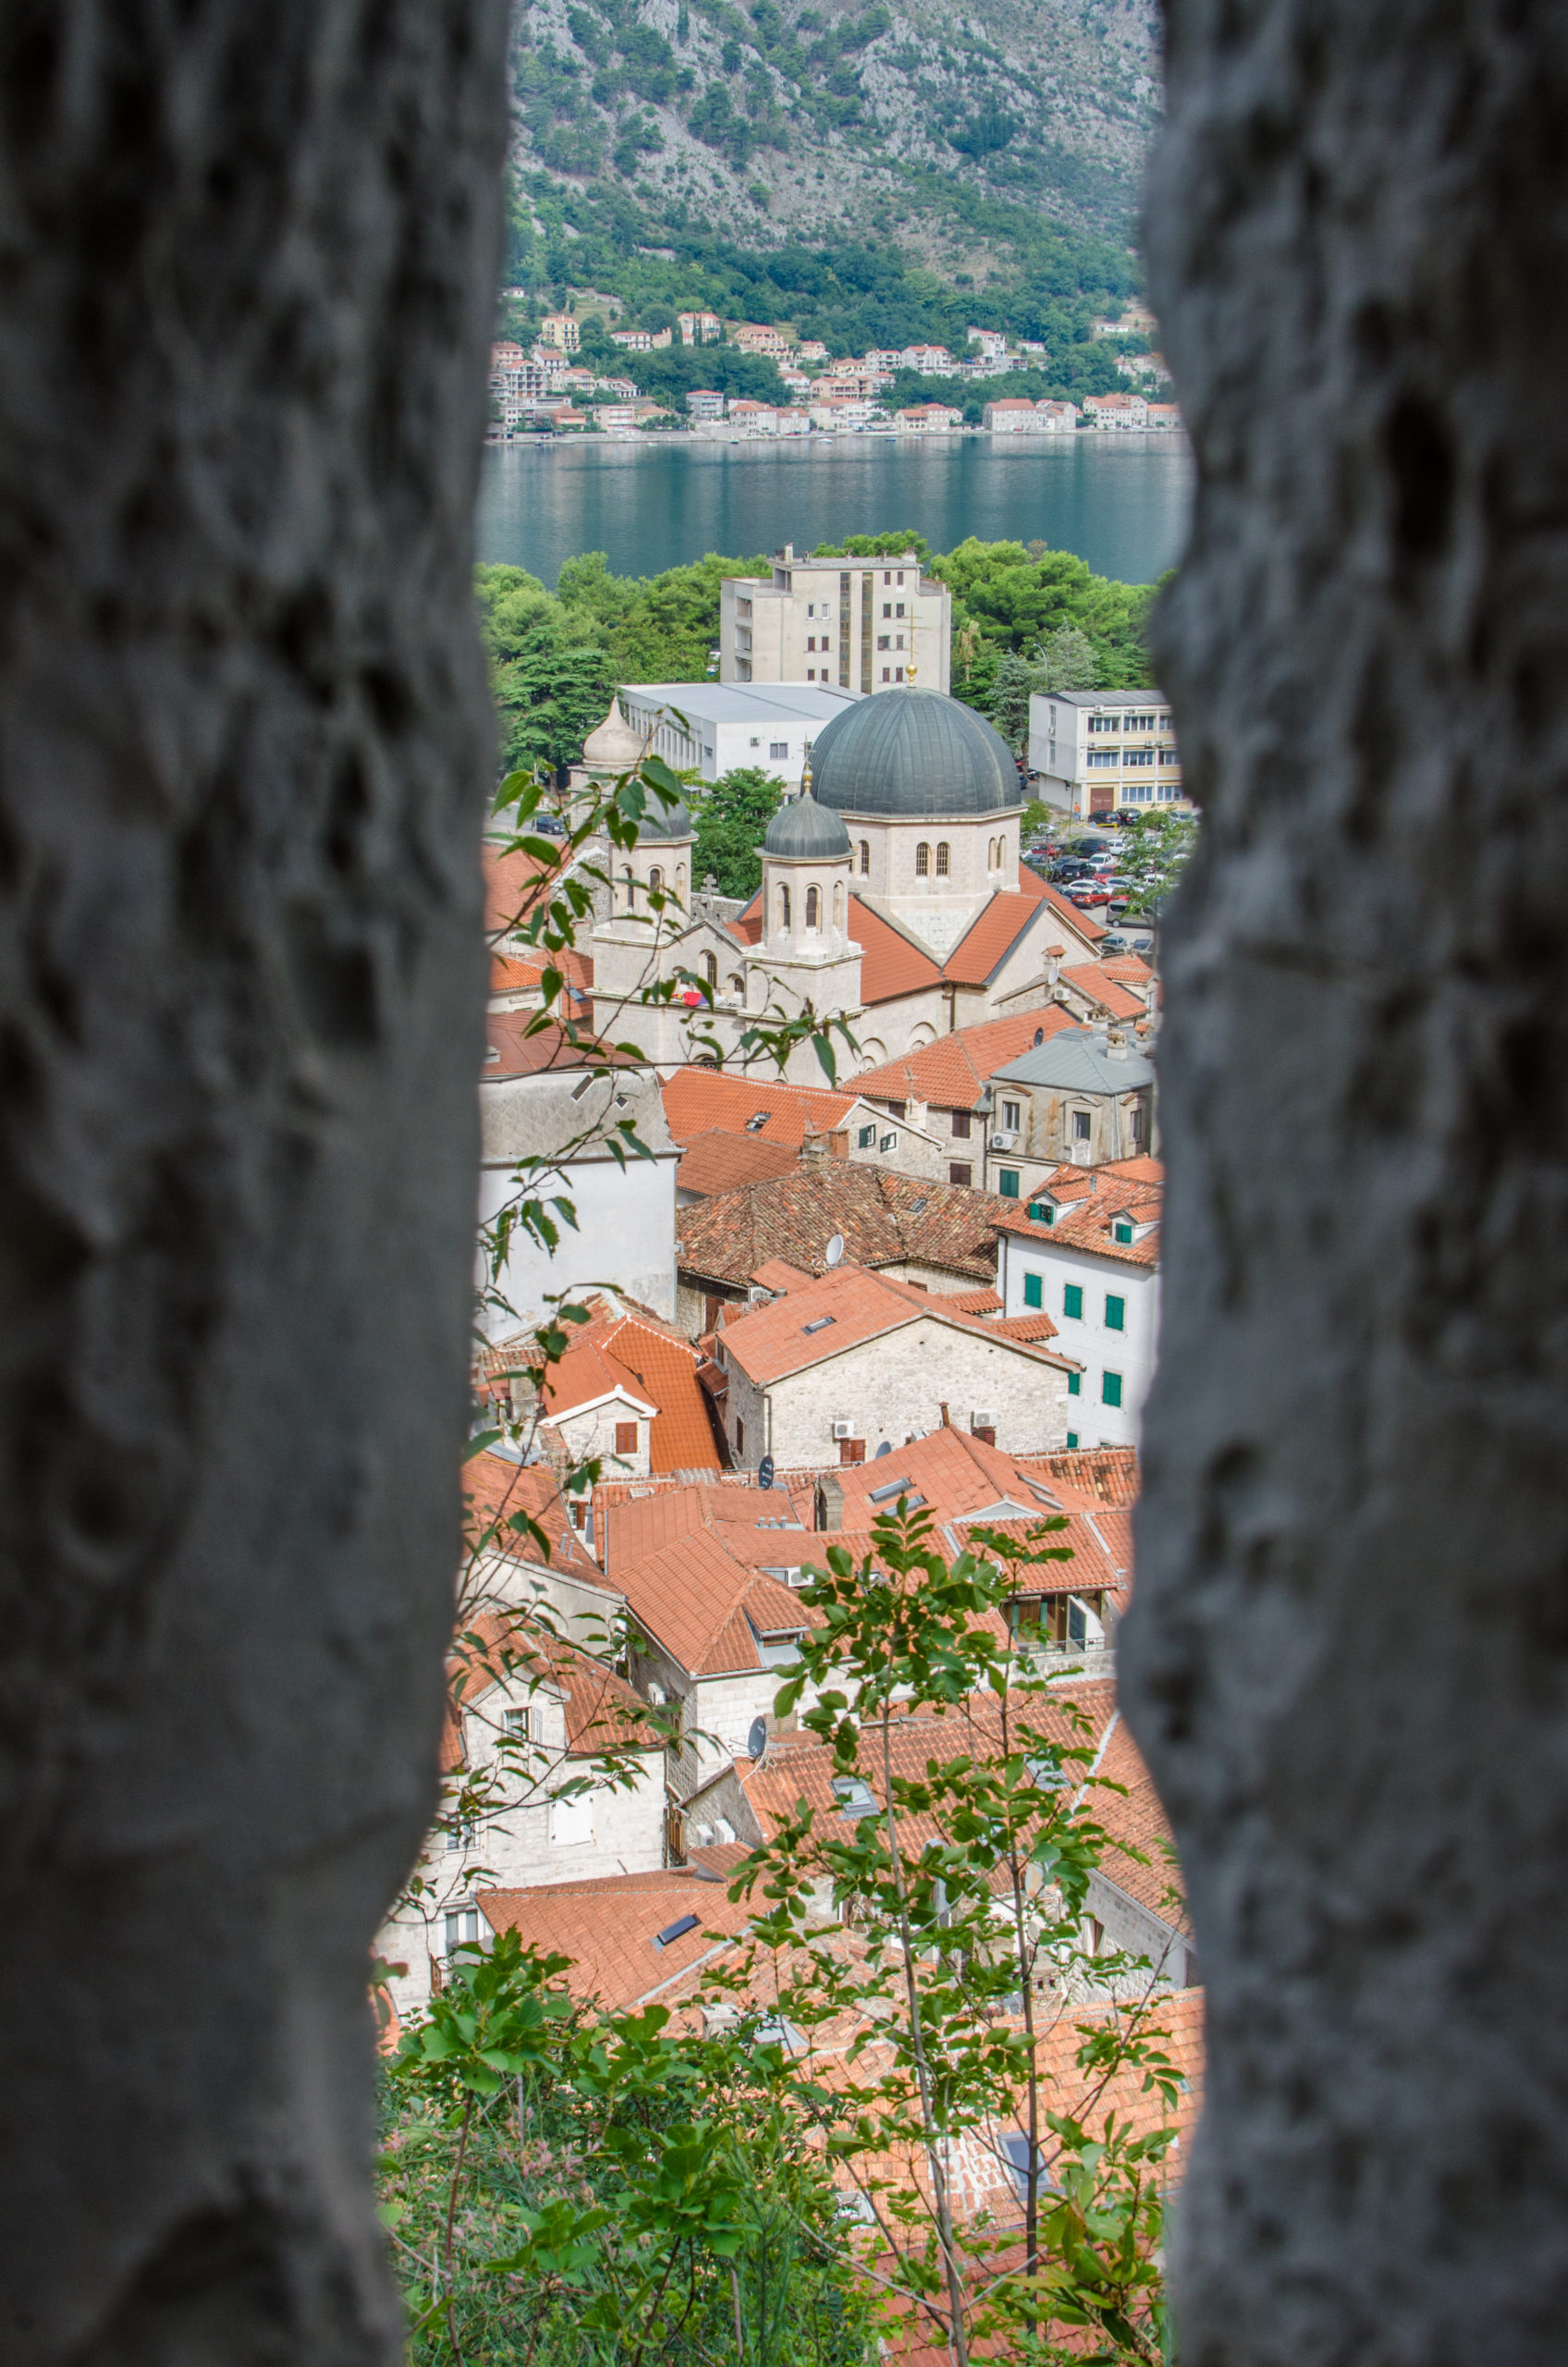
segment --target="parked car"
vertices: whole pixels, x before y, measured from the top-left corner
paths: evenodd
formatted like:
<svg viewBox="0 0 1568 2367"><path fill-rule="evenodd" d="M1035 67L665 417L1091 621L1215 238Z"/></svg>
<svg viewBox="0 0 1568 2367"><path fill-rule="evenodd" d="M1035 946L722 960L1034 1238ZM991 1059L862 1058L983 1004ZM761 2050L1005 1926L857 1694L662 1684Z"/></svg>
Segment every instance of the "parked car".
<svg viewBox="0 0 1568 2367"><path fill-rule="evenodd" d="M1096 950L1099 959L1121 958L1128 955L1131 950L1128 939L1120 934L1110 933L1104 938Z"/></svg>
<svg viewBox="0 0 1568 2367"><path fill-rule="evenodd" d="M1110 892L1106 887L1089 882L1076 883L1067 890L1069 901L1079 910L1109 905Z"/></svg>
<svg viewBox="0 0 1568 2367"><path fill-rule="evenodd" d="M1093 876L1093 865L1088 860L1073 857L1060 859L1052 868L1051 877L1057 883L1065 885Z"/></svg>

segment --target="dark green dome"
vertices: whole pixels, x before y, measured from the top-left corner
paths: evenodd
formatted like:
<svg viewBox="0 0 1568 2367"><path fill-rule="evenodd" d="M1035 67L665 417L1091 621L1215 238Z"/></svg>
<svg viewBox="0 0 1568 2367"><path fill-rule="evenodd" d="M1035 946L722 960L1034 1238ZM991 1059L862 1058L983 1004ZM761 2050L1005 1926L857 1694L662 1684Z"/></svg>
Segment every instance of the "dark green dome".
<svg viewBox="0 0 1568 2367"><path fill-rule="evenodd" d="M810 791L781 807L769 823L763 846L766 853L782 859L825 861L848 858L852 852L849 834L839 815L823 809Z"/></svg>
<svg viewBox="0 0 1568 2367"><path fill-rule="evenodd" d="M648 793L647 807L638 824L638 842L685 839L692 836L692 826L690 815L684 803L679 800L669 806L663 805L657 798Z"/></svg>
<svg viewBox="0 0 1568 2367"><path fill-rule="evenodd" d="M991 724L962 702L933 691L905 688L865 695L832 717L810 750L815 798L838 813L915 818L976 817L1019 807L1024 799L1012 754Z"/></svg>

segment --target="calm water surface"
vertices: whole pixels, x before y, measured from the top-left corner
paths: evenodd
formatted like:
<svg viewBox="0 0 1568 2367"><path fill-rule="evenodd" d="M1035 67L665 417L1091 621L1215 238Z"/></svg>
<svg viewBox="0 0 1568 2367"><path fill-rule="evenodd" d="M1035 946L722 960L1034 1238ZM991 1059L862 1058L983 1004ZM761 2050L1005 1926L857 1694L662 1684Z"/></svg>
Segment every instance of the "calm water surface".
<svg viewBox="0 0 1568 2367"><path fill-rule="evenodd" d="M1188 520L1193 468L1184 440L1175 436L1086 434L1019 442L979 436L940 438L926 444L868 436L777 446L710 444L675 437L650 442L588 440L544 446L516 443L485 450L478 532L481 558L521 565L553 586L563 560L584 551L603 550L616 574L649 575L715 551L737 557L770 551L788 540L802 550L851 533L909 528L925 534L933 549L948 549L966 537L1038 539L1078 554L1097 572L1134 583L1152 581L1179 558Z"/></svg>

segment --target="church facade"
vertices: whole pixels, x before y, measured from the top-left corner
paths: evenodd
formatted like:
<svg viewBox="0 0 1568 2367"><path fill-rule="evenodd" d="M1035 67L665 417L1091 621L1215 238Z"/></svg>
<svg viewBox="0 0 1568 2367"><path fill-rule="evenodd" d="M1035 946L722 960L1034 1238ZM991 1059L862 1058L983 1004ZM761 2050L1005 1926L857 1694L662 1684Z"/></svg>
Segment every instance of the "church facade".
<svg viewBox="0 0 1568 2367"><path fill-rule="evenodd" d="M644 818L635 851L615 852L613 889L602 894L594 931L594 1025L602 1036L635 1039L660 1067L700 1058L704 1035L729 1049L764 1014L845 1019L853 1029L866 1068L918 1049L953 1029L1050 1002L1061 966L1092 959L1102 930L1020 864L1021 791L1012 754L986 720L948 695L910 687L856 703L830 719L814 745L806 790L772 818L763 847L763 886L744 910L705 894L692 877L693 836L685 807ZM641 749L615 709L585 745L585 772L600 778L635 764ZM801 1047L788 1073L801 1083L822 1080L815 1053ZM673 986L667 1004L629 1008L645 986Z"/></svg>

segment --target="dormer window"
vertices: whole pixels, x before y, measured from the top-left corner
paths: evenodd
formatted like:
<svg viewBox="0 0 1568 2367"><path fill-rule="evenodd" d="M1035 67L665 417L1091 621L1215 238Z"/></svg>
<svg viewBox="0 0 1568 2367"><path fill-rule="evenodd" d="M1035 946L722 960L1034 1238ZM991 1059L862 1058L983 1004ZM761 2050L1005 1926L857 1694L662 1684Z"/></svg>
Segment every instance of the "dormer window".
<svg viewBox="0 0 1568 2367"><path fill-rule="evenodd" d="M868 1784L863 1779L856 1777L835 1777L832 1781L832 1790L839 1804L838 1813L846 1819L856 1820L880 1813L879 1805Z"/></svg>
<svg viewBox="0 0 1568 2367"><path fill-rule="evenodd" d="M1134 1227L1131 1219L1117 1219L1112 1224L1112 1237L1115 1242L1123 1245L1132 1244L1134 1239Z"/></svg>

